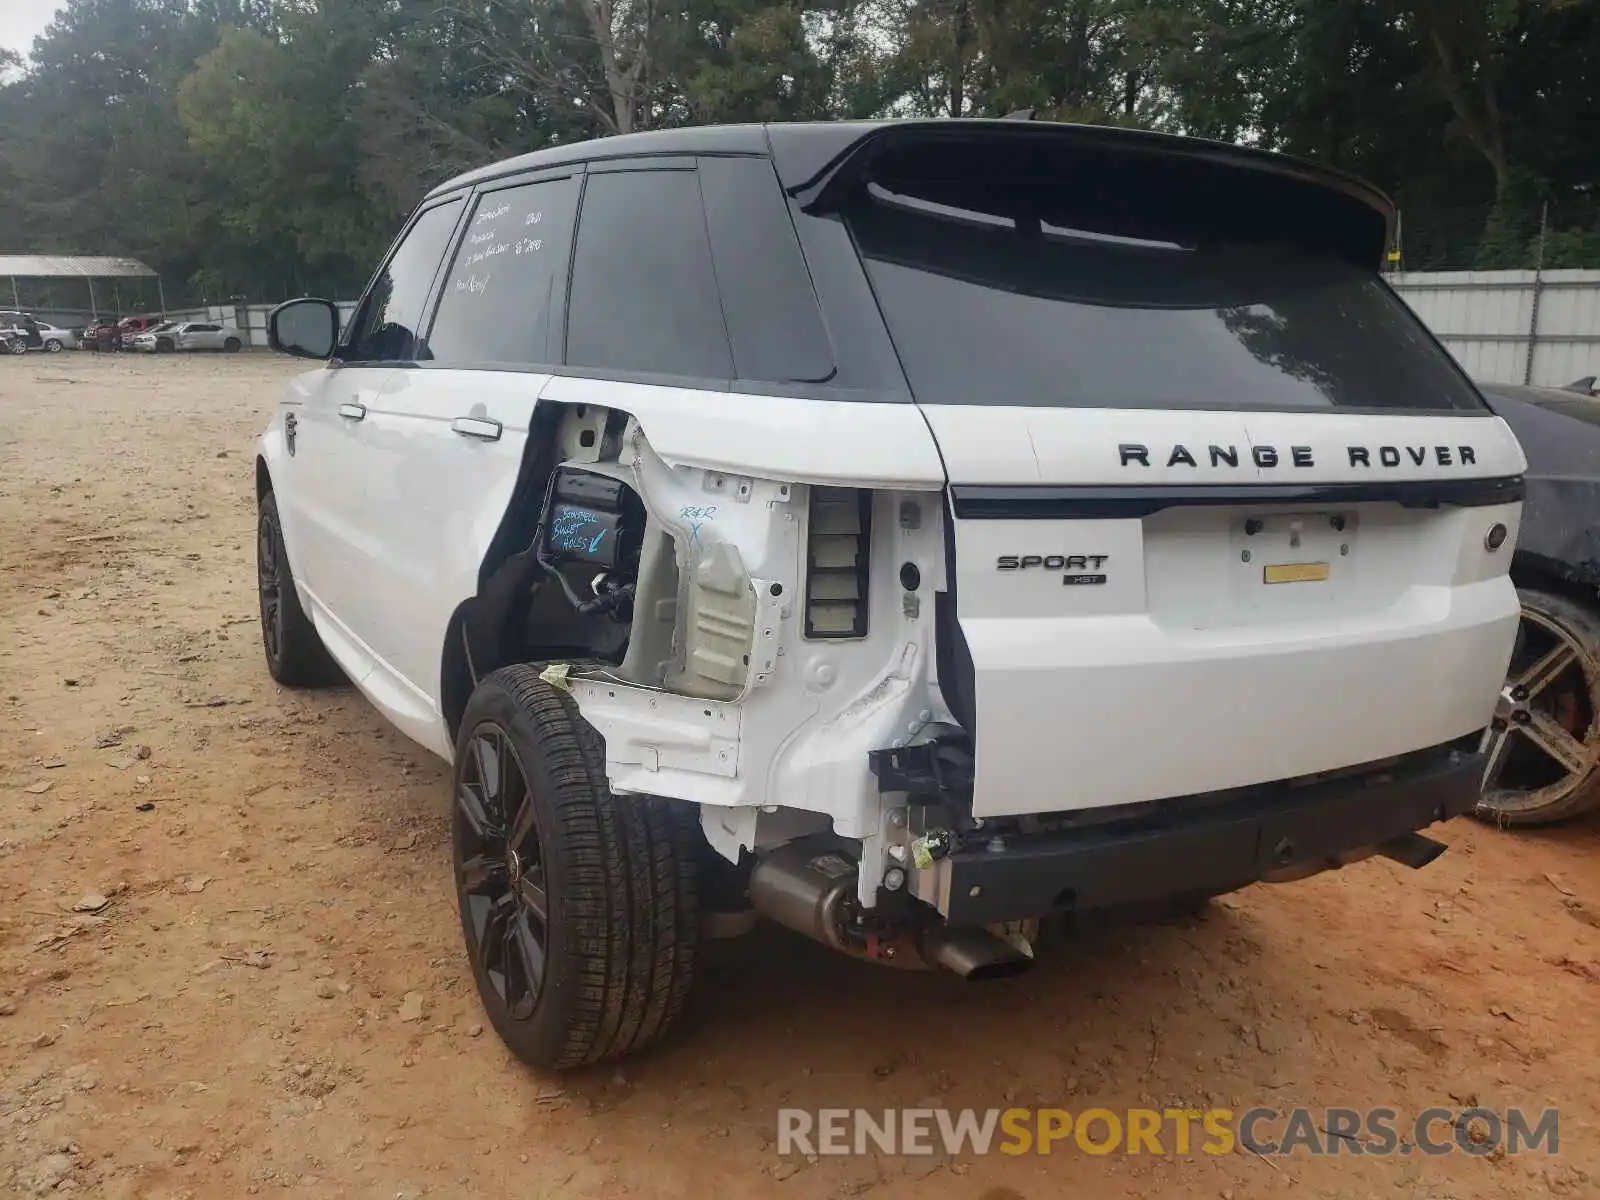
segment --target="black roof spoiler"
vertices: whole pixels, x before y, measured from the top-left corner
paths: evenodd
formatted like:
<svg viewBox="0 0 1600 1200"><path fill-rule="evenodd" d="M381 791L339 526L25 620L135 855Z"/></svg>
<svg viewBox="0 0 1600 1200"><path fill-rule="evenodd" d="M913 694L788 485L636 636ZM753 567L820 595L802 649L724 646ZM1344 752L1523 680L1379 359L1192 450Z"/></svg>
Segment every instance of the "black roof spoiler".
<svg viewBox="0 0 1600 1200"><path fill-rule="evenodd" d="M1082 163L1087 186L1113 168L1155 186L1127 188L1128 203L1173 213L1177 204L1202 201L1228 236L1291 243L1334 253L1367 268L1377 268L1391 240L1395 207L1385 194L1356 176L1290 157L1226 143L1119 128L1038 121L1020 112L1006 119L869 122L794 127L768 126L774 162L785 189L810 213L832 210L875 168L924 149L935 162L941 151L1040 150Z"/></svg>

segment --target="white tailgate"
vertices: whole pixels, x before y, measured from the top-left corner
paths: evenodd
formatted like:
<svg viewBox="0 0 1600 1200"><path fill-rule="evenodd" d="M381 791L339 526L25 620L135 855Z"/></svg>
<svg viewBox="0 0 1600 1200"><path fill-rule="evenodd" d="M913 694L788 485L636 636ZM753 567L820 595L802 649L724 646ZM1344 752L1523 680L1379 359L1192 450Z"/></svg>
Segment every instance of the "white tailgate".
<svg viewBox="0 0 1600 1200"><path fill-rule="evenodd" d="M1521 475L1525 464L1515 440L1499 418L926 407L952 481L958 618L973 660L976 715L975 815L989 816L1124 804L1285 779L1363 763L1449 741L1488 723L1509 656L1519 608L1508 570L1520 507L1515 501L1413 508L1371 492L1396 483L1416 488ZM1505 546L1491 553L1484 537L1497 522L1510 529Z"/></svg>

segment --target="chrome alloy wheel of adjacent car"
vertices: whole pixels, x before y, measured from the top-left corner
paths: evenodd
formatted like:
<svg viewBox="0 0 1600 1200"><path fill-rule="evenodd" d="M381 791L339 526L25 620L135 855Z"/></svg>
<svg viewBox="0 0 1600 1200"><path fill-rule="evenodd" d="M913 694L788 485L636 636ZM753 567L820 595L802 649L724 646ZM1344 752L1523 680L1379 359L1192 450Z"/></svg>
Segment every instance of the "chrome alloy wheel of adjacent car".
<svg viewBox="0 0 1600 1200"><path fill-rule="evenodd" d="M1600 624L1582 608L1562 597L1525 590L1519 631L1512 661L1489 728L1483 734L1480 749L1487 757L1478 815L1497 824L1538 825L1573 816L1600 802L1600 640Z"/></svg>

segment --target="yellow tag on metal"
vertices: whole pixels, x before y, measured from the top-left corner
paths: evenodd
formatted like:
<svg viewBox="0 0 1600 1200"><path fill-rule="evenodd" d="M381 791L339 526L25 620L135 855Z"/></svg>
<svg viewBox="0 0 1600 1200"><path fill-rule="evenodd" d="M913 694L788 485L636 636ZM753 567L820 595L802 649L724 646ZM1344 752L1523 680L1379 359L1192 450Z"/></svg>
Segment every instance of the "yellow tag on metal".
<svg viewBox="0 0 1600 1200"><path fill-rule="evenodd" d="M1314 562L1312 563L1291 563L1266 565L1263 569L1263 580L1265 584L1277 584L1326 581L1330 574L1330 565L1326 562Z"/></svg>

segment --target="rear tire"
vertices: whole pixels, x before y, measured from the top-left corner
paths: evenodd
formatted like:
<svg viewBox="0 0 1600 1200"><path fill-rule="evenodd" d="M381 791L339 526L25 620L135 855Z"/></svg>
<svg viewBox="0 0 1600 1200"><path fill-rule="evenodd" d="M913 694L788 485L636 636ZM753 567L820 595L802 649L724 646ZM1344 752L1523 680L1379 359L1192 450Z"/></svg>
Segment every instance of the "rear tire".
<svg viewBox="0 0 1600 1200"><path fill-rule="evenodd" d="M343 680L342 672L327 651L311 621L300 605L283 539L275 495L269 490L260 501L257 538L258 588L264 654L270 674L280 684L293 688L326 686Z"/></svg>
<svg viewBox="0 0 1600 1200"><path fill-rule="evenodd" d="M234 337L230 337L225 340L223 350L228 353L237 353L241 348L241 343L239 339Z"/></svg>
<svg viewBox="0 0 1600 1200"><path fill-rule="evenodd" d="M1495 719L1502 727L1485 730L1481 748L1491 756L1484 778L1484 792L1474 814L1484 821L1504 826L1529 827L1564 821L1600 806L1600 614L1566 597L1529 588L1519 588L1523 611L1517 645ZM1529 694L1519 699L1512 694L1520 682Z"/></svg>
<svg viewBox="0 0 1600 1200"><path fill-rule="evenodd" d="M692 807L646 795L615 797L607 785L604 744L569 695L540 680L538 667L517 664L482 679L465 708L456 744L452 830L460 918L474 978L489 1021L513 1054L532 1067L563 1070L628 1055L660 1039L680 1016L690 989L698 948L697 852L700 834Z"/></svg>
<svg viewBox="0 0 1600 1200"><path fill-rule="evenodd" d="M45 341L44 346L45 351L49 353L59 353L63 348L63 343L58 339L51 338Z"/></svg>

